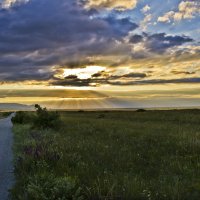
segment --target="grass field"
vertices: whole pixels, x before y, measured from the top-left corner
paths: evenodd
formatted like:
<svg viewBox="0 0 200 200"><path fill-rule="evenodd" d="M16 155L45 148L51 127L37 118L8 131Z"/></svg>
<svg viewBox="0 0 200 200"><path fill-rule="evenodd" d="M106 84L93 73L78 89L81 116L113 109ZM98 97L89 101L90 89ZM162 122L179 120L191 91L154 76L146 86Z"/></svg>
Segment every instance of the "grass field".
<svg viewBox="0 0 200 200"><path fill-rule="evenodd" d="M12 196L14 200L59 200L79 200L83 199L98 200L200 200L200 110L183 110L177 111L173 111L122 112L61 112L62 124L61 129L55 130L33 130L30 124L18 125L14 125L15 141L14 147L16 160L15 164L16 184L12 191Z"/></svg>

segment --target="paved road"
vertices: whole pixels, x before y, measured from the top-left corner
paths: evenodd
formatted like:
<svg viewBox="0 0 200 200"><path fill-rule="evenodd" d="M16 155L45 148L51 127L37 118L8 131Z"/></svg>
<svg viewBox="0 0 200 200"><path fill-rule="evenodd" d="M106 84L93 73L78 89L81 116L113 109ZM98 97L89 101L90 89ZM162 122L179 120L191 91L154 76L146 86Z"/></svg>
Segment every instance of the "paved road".
<svg viewBox="0 0 200 200"><path fill-rule="evenodd" d="M0 120L0 200L9 200L8 193L9 195L8 190L11 188L14 181L13 166L12 159L13 161L12 146L13 141L12 126L11 120L12 114L10 117L3 119Z"/></svg>

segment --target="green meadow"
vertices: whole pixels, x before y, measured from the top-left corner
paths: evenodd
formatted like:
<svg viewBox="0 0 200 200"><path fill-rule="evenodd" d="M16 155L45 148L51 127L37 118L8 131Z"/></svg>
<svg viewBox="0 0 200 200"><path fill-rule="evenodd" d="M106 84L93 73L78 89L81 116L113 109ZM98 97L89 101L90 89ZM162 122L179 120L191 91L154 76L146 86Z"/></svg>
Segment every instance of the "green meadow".
<svg viewBox="0 0 200 200"><path fill-rule="evenodd" d="M145 111L141 110L140 112L132 111L109 111L89 112L83 111L75 112L60 112L61 123L55 128L37 128L32 125L31 120L25 120L22 124L15 123L13 128L14 134L15 170L16 182L11 192L13 200L200 200L200 110ZM30 112L25 114L27 119L29 119L36 114Z"/></svg>

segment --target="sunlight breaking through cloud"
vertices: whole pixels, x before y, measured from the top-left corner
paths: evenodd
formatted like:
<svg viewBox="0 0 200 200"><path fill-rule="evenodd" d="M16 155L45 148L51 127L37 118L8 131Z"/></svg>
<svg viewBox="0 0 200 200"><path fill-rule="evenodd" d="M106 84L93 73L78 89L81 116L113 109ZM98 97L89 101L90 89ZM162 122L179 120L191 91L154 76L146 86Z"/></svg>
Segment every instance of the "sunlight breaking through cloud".
<svg viewBox="0 0 200 200"><path fill-rule="evenodd" d="M88 0L87 4L86 5L87 8L103 8L101 7L108 9L114 9L123 11L124 10L128 9L132 9L136 7L137 3L138 0Z"/></svg>
<svg viewBox="0 0 200 200"><path fill-rule="evenodd" d="M5 8L10 8L11 6L16 4L17 3L21 4L19 3L26 3L30 1L28 0L4 0L2 4L2 7Z"/></svg>

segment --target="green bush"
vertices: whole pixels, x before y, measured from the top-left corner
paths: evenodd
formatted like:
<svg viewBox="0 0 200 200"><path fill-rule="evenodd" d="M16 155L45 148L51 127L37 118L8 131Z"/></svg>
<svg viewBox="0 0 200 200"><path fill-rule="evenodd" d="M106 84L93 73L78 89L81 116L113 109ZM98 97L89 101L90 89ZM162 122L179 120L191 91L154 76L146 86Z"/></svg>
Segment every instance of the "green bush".
<svg viewBox="0 0 200 200"><path fill-rule="evenodd" d="M58 113L56 112L52 112L46 110L48 109L44 108L43 108L37 104L35 105L36 113L26 112L21 111L17 112L15 116L12 119L12 123L17 124L32 124L34 128L39 129L57 129L60 127L61 123L60 117Z"/></svg>
<svg viewBox="0 0 200 200"><path fill-rule="evenodd" d="M135 112L146 112L146 110L144 109L139 109Z"/></svg>
<svg viewBox="0 0 200 200"><path fill-rule="evenodd" d="M33 123L34 123L34 127L41 129L49 129L47 128L55 129L59 128L61 123L60 117L58 113L59 112L52 112L54 111L50 112L46 110L48 109L40 107L37 103L35 106L36 110L36 117Z"/></svg>
<svg viewBox="0 0 200 200"><path fill-rule="evenodd" d="M28 112L20 111L18 112L16 112L15 116L11 118L12 123L17 124L21 124L32 123L32 120L33 122L35 116Z"/></svg>

